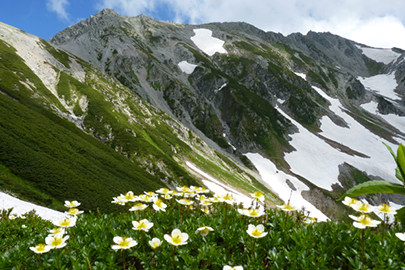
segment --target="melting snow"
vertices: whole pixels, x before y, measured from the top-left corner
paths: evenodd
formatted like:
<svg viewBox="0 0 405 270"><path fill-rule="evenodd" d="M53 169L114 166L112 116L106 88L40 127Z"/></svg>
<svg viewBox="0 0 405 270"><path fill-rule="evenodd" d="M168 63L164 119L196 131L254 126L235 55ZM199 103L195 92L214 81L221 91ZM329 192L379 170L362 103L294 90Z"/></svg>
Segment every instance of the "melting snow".
<svg viewBox="0 0 405 270"><path fill-rule="evenodd" d="M388 64L396 60L397 60L400 55L401 54L397 53L390 49L373 48L363 47L356 45L357 48L361 49L363 54L367 56L367 57L376 61L377 62L381 62L385 64Z"/></svg>
<svg viewBox="0 0 405 270"><path fill-rule="evenodd" d="M227 53L227 52L223 47L224 41L221 40L217 38L212 37L212 31L207 29L194 29L195 36L191 37L191 39L195 44L198 48L210 56L214 55L216 52L221 53Z"/></svg>
<svg viewBox="0 0 405 270"><path fill-rule="evenodd" d="M59 219L66 216L62 213L57 211L41 206L18 199L10 195L0 192L0 205L1 209L8 209L13 208L11 213L17 215L22 215L35 209L36 214L42 218L51 221Z"/></svg>
<svg viewBox="0 0 405 270"><path fill-rule="evenodd" d="M323 213L302 197L301 192L305 190L309 190L309 188L304 184L296 178L281 171L278 171L275 165L269 160L263 157L259 154L253 153L247 153L246 156L251 160L254 165L258 170L263 180L267 182L271 187L279 196L283 200L286 202L290 199L290 193L292 192L290 203L294 206L300 209L303 207L310 212L310 217L316 217L320 221L324 221L329 220ZM293 184L296 190L293 191L286 182L287 178Z"/></svg>
<svg viewBox="0 0 405 270"><path fill-rule="evenodd" d="M402 117L394 114L390 114L386 115L378 113L378 108L377 110L378 103L377 103L373 101L371 102L366 104L362 104L361 107L367 111L382 118L396 128L401 131L405 131L405 117Z"/></svg>
<svg viewBox="0 0 405 270"><path fill-rule="evenodd" d="M394 89L398 86L397 82L395 78L395 74L380 74L378 75L366 78L359 77L358 79L364 86L367 90L374 91L388 98L395 100L399 99L399 97L394 91Z"/></svg>
<svg viewBox="0 0 405 270"><path fill-rule="evenodd" d="M182 61L178 63L179 68L184 72L187 74L191 74L198 65L193 64L189 63L186 61Z"/></svg>
<svg viewBox="0 0 405 270"><path fill-rule="evenodd" d="M302 73L294 72L296 75L304 79L305 81L306 79L306 74Z"/></svg>
<svg viewBox="0 0 405 270"><path fill-rule="evenodd" d="M245 207L250 207L253 199L241 193L233 188L228 186L224 184L219 181L201 170L192 163L187 161L186 164L189 168L196 172L205 178L207 178L202 180L209 190L215 193L215 194L224 195L228 193L232 194L238 203L242 203Z"/></svg>

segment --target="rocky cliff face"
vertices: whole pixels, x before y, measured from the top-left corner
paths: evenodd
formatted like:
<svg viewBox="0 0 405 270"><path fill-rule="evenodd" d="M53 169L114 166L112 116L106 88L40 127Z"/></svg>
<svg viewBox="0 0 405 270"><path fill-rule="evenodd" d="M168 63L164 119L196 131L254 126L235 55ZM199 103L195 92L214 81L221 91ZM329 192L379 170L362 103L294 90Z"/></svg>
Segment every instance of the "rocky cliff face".
<svg viewBox="0 0 405 270"><path fill-rule="evenodd" d="M378 115L391 115L402 116L404 112L404 91L403 52L397 49L388 50L372 48L329 33L294 34L287 36L263 31L245 23L214 23L202 25L183 25L155 20L146 16L126 17L107 9L92 17L68 28L50 39L51 43L68 51L97 66L158 108L168 113L202 137L212 147L246 163L245 153L259 153L274 163L278 169L288 173L296 173L314 190L322 190L321 186L305 174L302 168L287 158L301 152L294 143L304 129L314 135L339 155L355 156L363 159L362 164L374 158L369 152L331 136L325 121L330 122L341 136L353 128L352 119L370 136L395 145L403 141L405 136L401 117L391 121ZM359 171L366 171L367 165L357 165ZM386 171L379 176L385 179L391 172ZM337 197L339 192L335 190L327 196ZM339 182L334 176L324 182ZM305 166L314 167L323 165L316 162ZM321 208L317 199L307 199L309 200ZM348 161L342 156L340 165ZM359 142L363 135L358 133ZM388 91L386 84L392 84ZM346 175L339 173L340 179Z"/></svg>
<svg viewBox="0 0 405 270"><path fill-rule="evenodd" d="M277 167L273 174L265 174L260 168L260 164L253 162L257 170L268 185L285 187L276 191L283 200L288 199L290 187L295 185L311 190L304 195L299 188L293 190L297 197L303 197L327 214L329 208L321 205L324 195L332 202L345 188L341 179L350 178L338 168L344 164L348 164L358 171L393 181L395 165L385 166L393 161L380 141L394 146L404 141L404 86L405 76L402 51L397 49L380 49L368 47L329 33L294 34L287 36L263 31L245 23L214 23L202 25L183 25L155 20L146 16L129 17L121 16L112 10L106 9L93 16L56 34L49 42L57 48L63 49L94 65L155 107L167 113L199 136L214 149L239 163L253 168L246 155L250 153L258 153ZM106 128L104 136L107 141L109 132Z"/></svg>

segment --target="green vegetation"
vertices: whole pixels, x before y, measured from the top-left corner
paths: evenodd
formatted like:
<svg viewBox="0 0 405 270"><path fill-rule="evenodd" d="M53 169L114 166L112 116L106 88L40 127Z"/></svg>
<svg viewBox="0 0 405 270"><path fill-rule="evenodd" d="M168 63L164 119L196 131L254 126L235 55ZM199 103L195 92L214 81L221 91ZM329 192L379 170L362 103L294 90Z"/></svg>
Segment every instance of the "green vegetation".
<svg viewBox="0 0 405 270"><path fill-rule="evenodd" d="M26 214L22 217L10 215L9 211L0 211L0 269L98 269L206 269L221 270L225 265L238 266L251 270L280 269L377 269L395 270L405 268L404 244L396 234L404 232L405 228L402 224L392 223L386 230L384 225L362 229L358 227L360 222L327 221L318 223L304 215L303 211L297 211L293 209L289 212L269 208L257 211L257 217L253 216L254 207L241 214L242 207L233 203L231 195L216 196L221 202L212 199L211 206L205 207L199 205L208 198L196 196L189 198L194 207L182 205L182 199L178 196L168 199L161 199L167 206L166 211L153 210L152 203L143 203L148 207L142 211L127 211L134 204L127 201L122 205L116 205L114 213L106 214L98 211L81 214L73 227L68 227L65 234L69 236L65 247L51 250L42 254L37 254L30 249L41 243L45 243L45 239L58 222L53 223L41 219L33 213ZM117 244L112 240L117 236L131 238L137 242L125 250L116 250L111 247ZM184 245L174 246L168 241L174 228L188 235L187 239L181 237ZM154 223L148 231L141 230L132 222L146 219L148 223ZM148 242L157 237L162 242L153 250ZM205 226L212 228L204 237L196 231ZM258 225L263 225L263 231L248 230ZM208 213L202 212L205 208Z"/></svg>
<svg viewBox="0 0 405 270"><path fill-rule="evenodd" d="M362 55L363 60L371 76L373 76L379 74L384 66L384 63L380 62L376 62L376 61L369 58L364 55Z"/></svg>

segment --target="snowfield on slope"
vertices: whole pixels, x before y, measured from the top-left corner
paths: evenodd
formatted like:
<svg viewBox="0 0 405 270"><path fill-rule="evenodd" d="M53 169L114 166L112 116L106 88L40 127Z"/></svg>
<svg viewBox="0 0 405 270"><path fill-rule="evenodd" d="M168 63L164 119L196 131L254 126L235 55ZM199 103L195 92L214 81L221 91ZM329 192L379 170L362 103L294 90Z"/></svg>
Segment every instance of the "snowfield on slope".
<svg viewBox="0 0 405 270"><path fill-rule="evenodd" d="M378 113L378 108L377 110L378 103L373 101L370 102L365 104L360 105L362 106L361 107L372 114L376 115L383 119L399 130L404 132L405 130L405 117L402 117L394 114L390 114L386 115Z"/></svg>
<svg viewBox="0 0 405 270"><path fill-rule="evenodd" d="M60 219L66 216L64 213L53 210L46 207L41 206L28 202L19 199L7 194L0 192L0 209L8 209L13 208L11 214L19 216L29 212L35 210L36 214L40 216L41 218L46 220L53 221Z"/></svg>
<svg viewBox="0 0 405 270"><path fill-rule="evenodd" d="M189 63L186 61L182 61L178 63L179 68L183 71L182 72L186 73L187 74L192 74L192 73L194 70L198 65L193 64Z"/></svg>
<svg viewBox="0 0 405 270"><path fill-rule="evenodd" d="M221 53L225 53L226 55L227 51L222 47L225 42L217 38L213 37L212 36L212 32L211 30L200 28L202 29L195 29L193 30L195 34L191 39L195 44L198 48L208 55L211 56L215 54L216 52Z"/></svg>
<svg viewBox="0 0 405 270"><path fill-rule="evenodd" d="M246 156L252 162L259 172L263 180L268 183L277 194L280 198L286 202L290 199L290 204L300 209L305 208L306 211L309 211L309 217L316 217L320 221L324 221L328 220L327 216L302 197L301 192L305 190L309 190L308 186L304 184L296 178L283 172L278 170L274 164L269 160L256 153L247 153ZM296 190L292 190L288 185L286 181L288 179L294 186Z"/></svg>
<svg viewBox="0 0 405 270"><path fill-rule="evenodd" d="M381 62L385 64L388 64L394 61L396 61L401 54L395 52L391 49L373 48L368 47L364 47L357 45L355 46L360 49L364 55L371 59L375 60L377 62Z"/></svg>
<svg viewBox="0 0 405 270"><path fill-rule="evenodd" d="M367 90L374 92L378 92L377 93L386 97L393 100L397 100L401 98L398 95L394 90L398 85L395 78L395 74L391 73L392 74L381 74L366 78L361 77L357 78L364 86Z"/></svg>
<svg viewBox="0 0 405 270"><path fill-rule="evenodd" d="M348 147L353 153L349 154L333 147L320 137L308 130L277 107L276 108L280 113L298 127L299 131L291 136L292 140L288 142L297 150L285 154L285 159L290 166L292 172L302 176L321 188L332 191L331 184L340 184L338 180L339 171L338 167L345 162L370 175L377 176L392 182L399 183L395 176L395 161L382 142L390 146L396 151L397 146L372 133L348 114L338 99L331 98L317 87L313 87L318 93L330 102L330 109L345 121L348 127L337 126L328 116L321 117L320 135ZM292 191L291 202L298 207L304 207L320 220L327 219L323 214L301 196L301 191L308 190L308 187L296 178L276 170L275 165L269 160L264 158L258 154L248 153L247 156L257 168L262 177L283 200L287 201ZM391 75L376 77L368 81L370 87L387 95L392 94L395 87ZM392 115L381 116L394 126L401 130L405 130L405 118ZM297 190L292 190L286 183L286 179L290 180ZM306 75L299 73L295 74L305 79ZM355 155L353 151L358 152L365 156ZM369 104L368 109L376 111ZM387 76L390 78L387 86ZM401 143L405 143L401 140L397 139Z"/></svg>

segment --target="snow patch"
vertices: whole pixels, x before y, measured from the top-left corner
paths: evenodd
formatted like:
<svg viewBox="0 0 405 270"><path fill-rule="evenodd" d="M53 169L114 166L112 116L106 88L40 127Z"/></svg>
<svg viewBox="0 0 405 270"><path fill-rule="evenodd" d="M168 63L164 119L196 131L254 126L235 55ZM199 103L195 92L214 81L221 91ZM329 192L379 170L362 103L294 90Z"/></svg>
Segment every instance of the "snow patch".
<svg viewBox="0 0 405 270"><path fill-rule="evenodd" d="M227 83L224 83L219 89L215 90L215 93L217 93L223 89L223 88L227 86Z"/></svg>
<svg viewBox="0 0 405 270"><path fill-rule="evenodd" d="M320 221L324 221L328 220L327 216L302 197L301 192L309 189L308 187L296 178L281 171L278 171L275 165L269 160L256 153L247 153L246 156L252 162L259 172L263 180L269 184L273 190L277 193L280 198L286 202L290 199L290 204L300 209L303 207L310 212L310 217L316 217ZM289 180L294 186L296 190L292 190L287 183L286 180ZM291 193L291 199L289 198Z"/></svg>
<svg viewBox="0 0 405 270"><path fill-rule="evenodd" d="M294 72L296 75L304 79L305 81L306 79L306 74L302 73Z"/></svg>
<svg viewBox="0 0 405 270"><path fill-rule="evenodd" d="M225 42L217 38L212 37L212 31L207 29L195 29L193 30L195 34L191 39L195 44L198 48L210 56L214 55L216 52L221 53L227 53L227 51L222 47Z"/></svg>
<svg viewBox="0 0 405 270"><path fill-rule="evenodd" d="M0 192L0 205L1 209L8 209L13 208L11 214L22 215L35 209L36 214L40 216L43 219L52 221L57 220L61 218L66 216L65 214L51 209L21 200L14 197L10 195Z"/></svg>
<svg viewBox="0 0 405 270"><path fill-rule="evenodd" d="M391 73L393 74L381 74L366 78L360 77L358 79L364 86L367 90L373 91L388 98L395 100L400 99L399 97L394 91L398 85L396 80L395 78L395 74Z"/></svg>
<svg viewBox="0 0 405 270"><path fill-rule="evenodd" d="M397 60L400 55L400 54L395 52L391 49L372 48L364 47L357 45L355 46L360 49L364 55L365 55L369 58L374 60L377 62L381 62L385 64L388 64L392 62Z"/></svg>
<svg viewBox="0 0 405 270"><path fill-rule="evenodd" d="M219 181L208 174L204 172L192 163L187 161L186 164L189 168L196 172L205 178L207 178L202 180L209 190L215 193L215 194L224 195L227 193L232 194L237 202L237 203L241 203L246 207L250 207L253 199L241 193L235 189L224 184Z"/></svg>
<svg viewBox="0 0 405 270"><path fill-rule="evenodd" d="M384 115L379 113L377 108L378 104L377 102L371 101L371 102L364 104L361 105L362 108L371 113L378 116L383 119L391 125L401 131L405 131L405 117L403 117L393 114Z"/></svg>
<svg viewBox="0 0 405 270"><path fill-rule="evenodd" d="M192 74L192 73L194 70L198 65L193 64L189 63L186 61L182 61L178 63L179 68L183 71L182 72L186 73L187 74Z"/></svg>

